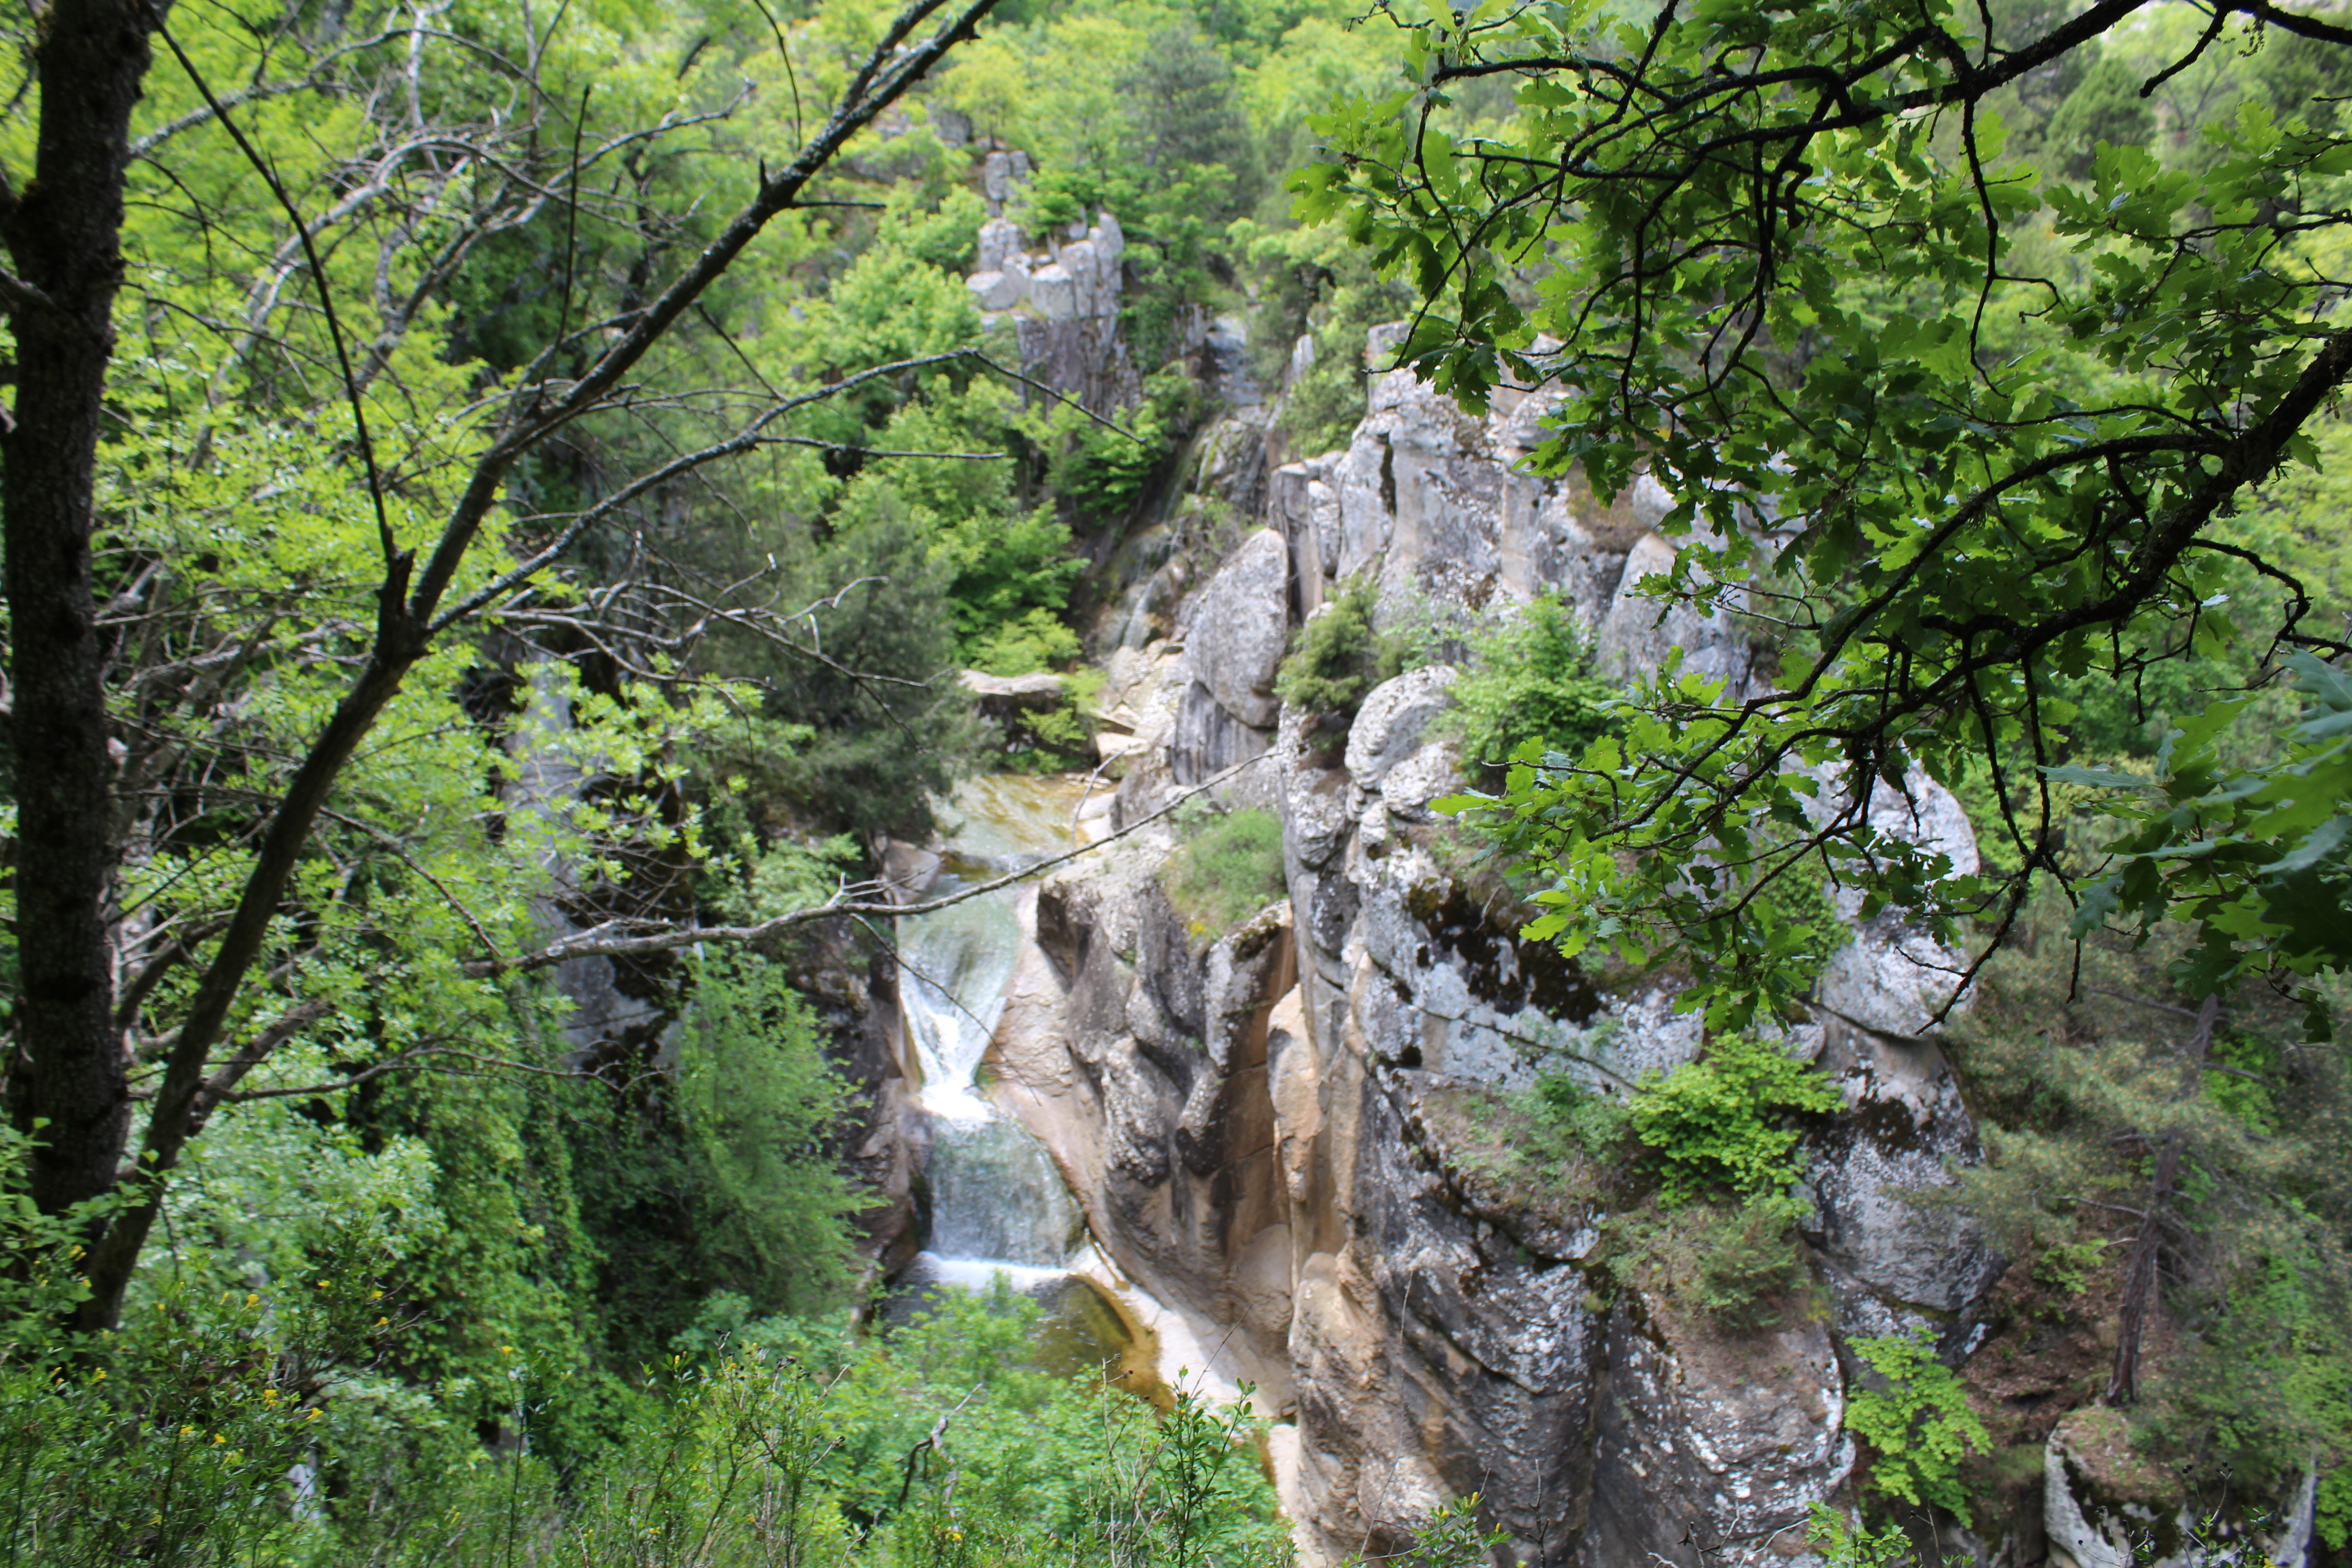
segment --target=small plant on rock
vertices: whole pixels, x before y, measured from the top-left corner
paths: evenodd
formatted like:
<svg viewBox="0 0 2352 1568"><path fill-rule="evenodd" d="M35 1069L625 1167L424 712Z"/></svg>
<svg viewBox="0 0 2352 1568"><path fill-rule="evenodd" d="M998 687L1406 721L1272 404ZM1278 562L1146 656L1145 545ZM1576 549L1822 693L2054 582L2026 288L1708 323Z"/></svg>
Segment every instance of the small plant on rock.
<svg viewBox="0 0 2352 1568"><path fill-rule="evenodd" d="M1546 594L1523 605L1508 608L1470 639L1469 667L1451 690L1454 707L1448 720L1469 762L1497 769L1516 757L1533 762L1548 752L1580 756L1591 742L1613 728L1616 686L1593 671L1592 654L1570 605Z"/></svg>
<svg viewBox="0 0 2352 1568"><path fill-rule="evenodd" d="M1812 1502L1806 1531L1806 1542L1822 1549L1826 1568L1908 1568L1916 1560L1907 1538L1894 1527L1876 1533L1853 1521L1825 1502Z"/></svg>
<svg viewBox="0 0 2352 1568"><path fill-rule="evenodd" d="M1298 633L1293 651L1281 662L1274 688L1284 704L1322 721L1350 719L1370 689L1385 677L1388 649L1371 623L1378 592L1369 575L1351 578Z"/></svg>
<svg viewBox="0 0 2352 1568"><path fill-rule="evenodd" d="M1643 1083L1634 1096L1631 1117L1637 1138L1658 1153L1663 1164L1662 1195L1669 1205L1681 1205L1710 1191L1727 1191L1743 1198L1786 1189L1801 1174L1800 1131L1787 1121L1793 1114L1830 1112L1841 1105L1839 1094L1829 1083L1773 1044L1744 1035L1714 1041L1704 1058Z"/></svg>
<svg viewBox="0 0 2352 1568"><path fill-rule="evenodd" d="M1871 1476L1879 1491L1914 1506L1930 1505L1948 1510L1966 1523L1969 1518L1968 1500L1958 1479L1958 1467L1967 1454L1987 1452L1992 1446L1985 1426L1968 1405L1966 1389L1958 1374L1935 1358L1930 1337L1924 1332L1855 1341L1852 1348L1884 1383L1883 1387L1859 1386L1851 1394L1847 1414L1847 1428L1870 1445L1875 1457Z"/></svg>
<svg viewBox="0 0 2352 1568"><path fill-rule="evenodd" d="M1240 925L1285 893L1281 823L1269 811L1248 807L1214 817L1189 838L1170 860L1162 880L1171 904L1195 934L1222 935ZM1200 816L1180 813L1180 828L1200 825Z"/></svg>

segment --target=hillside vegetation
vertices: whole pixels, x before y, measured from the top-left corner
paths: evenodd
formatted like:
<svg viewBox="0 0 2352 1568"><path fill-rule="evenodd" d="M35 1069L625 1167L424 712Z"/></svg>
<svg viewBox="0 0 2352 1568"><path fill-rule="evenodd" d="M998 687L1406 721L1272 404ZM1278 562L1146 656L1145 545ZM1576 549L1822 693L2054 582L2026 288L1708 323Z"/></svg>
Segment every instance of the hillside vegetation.
<svg viewBox="0 0 2352 1568"><path fill-rule="evenodd" d="M1514 184L1562 144L1596 145L1591 85L1644 59L1695 81L1892 30L1896 8L1717 7L1649 52L1646 7L1366 7L1358 0L1003 0L988 3L291 0L269 10L61 0L13 16L0 205L11 362L0 432L11 666L0 708L8 1047L0 1166L0 1561L205 1565L1276 1564L1290 1553L1251 1421L1181 1387L1153 1404L1039 1359L1036 1306L1002 1290L877 1313L919 1199L886 1172L888 856L976 771L1092 766L1097 625L1218 406L1212 323L1240 322L1276 463L1343 446L1366 410L1366 330L1411 318L1401 355L1472 405L1508 376L1564 376L1572 398L1540 459L1612 488L1672 477L1684 535L1718 550L1652 586L1703 601L1729 583L1782 705L1747 711L1675 667L1605 679L1570 605L1544 597L1423 635L1358 582L1302 632L1278 694L1327 731L1399 668L1462 663L1449 733L1486 792L1447 848L1531 911L1530 935L1691 980L1711 1054L1604 1106L1556 1082L1488 1108L1483 1175L1537 1205L1607 1167L1639 1200L1603 1264L1749 1327L1810 1310L1790 1129L1831 1096L1759 1035L1801 1013L1839 925L1831 891L1914 913L1969 955L1974 993L1947 1037L1991 1158L1962 1180L2010 1261L1978 1356L1948 1366L1902 1337L1870 1339L1856 1514L1813 1521L1837 1563L1893 1562L1930 1527L2019 1507L2061 1418L2109 1420L2117 1451L2215 1514L2313 1480L2321 1551L2352 1552L2352 1108L2344 962L2352 946L2352 420L2345 416L2352 37L2252 7L2131 6L1945 111L1926 100L1769 168L1699 158L1706 189L1649 223L1607 188ZM1062 385L968 287L992 205L1032 239L1123 230L1111 397ZM1194 820L1166 887L1192 931L1213 937L1283 897L1281 823L1253 810ZM1877 840L1807 781L1901 779L1922 765L1954 788L1986 848L1977 878ZM1911 45L1838 90L1880 104L1967 76ZM962 675L1064 680L1020 728L982 710ZM1474 1502L1432 1518L1424 1562L1486 1561ZM1980 25L2023 41L2091 8L2005 0ZM1793 115L1779 76L1723 114ZM592 1019L574 1006L582 963L613 982ZM1034 169L992 194L992 157Z"/></svg>

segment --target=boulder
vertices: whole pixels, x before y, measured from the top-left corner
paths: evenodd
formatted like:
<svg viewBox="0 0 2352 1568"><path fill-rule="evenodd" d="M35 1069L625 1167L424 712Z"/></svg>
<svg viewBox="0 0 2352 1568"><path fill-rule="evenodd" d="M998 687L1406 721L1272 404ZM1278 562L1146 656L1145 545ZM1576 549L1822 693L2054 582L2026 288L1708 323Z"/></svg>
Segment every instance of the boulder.
<svg viewBox="0 0 2352 1568"><path fill-rule="evenodd" d="M1019 253L1023 247L1023 237L1018 226L1006 218L995 217L984 222L977 232L977 268L982 271L1002 270L1007 259Z"/></svg>
<svg viewBox="0 0 2352 1568"><path fill-rule="evenodd" d="M1920 1201L1951 1194L1955 1168L1981 1163L1981 1149L1948 1066L1931 1041L1904 1043L1832 1023L1819 1064L1836 1082L1846 1103L1828 1130L1811 1138L1806 1185L1816 1213L1808 1233L1843 1278L1845 1297L1858 1285L1889 1311L1884 1316L1855 1301L1847 1314L1865 1332L1875 1333L1920 1311L1962 1325L2002 1267L1972 1215L1953 1204ZM1948 1336L1956 1352L1965 1344L1966 1327Z"/></svg>
<svg viewBox="0 0 2352 1568"><path fill-rule="evenodd" d="M1431 802L1459 792L1464 786L1457 756L1450 744L1443 742L1429 742L1387 772L1380 789L1382 803L1392 817L1409 823L1426 823L1437 819Z"/></svg>
<svg viewBox="0 0 2352 1568"><path fill-rule="evenodd" d="M1630 1289L1620 1296L1609 1317L1606 1356L1608 1386L1599 1419L1592 1474L1592 1516L1577 1560L1581 1568L1616 1568L1637 1563L1685 1568L1778 1568L1792 1560L1820 1562L1803 1542L1811 1506L1833 1497L1853 1467L1854 1443L1842 1433L1845 1388L1826 1326L1808 1321L1743 1342L1680 1318L1665 1302Z"/></svg>
<svg viewBox="0 0 2352 1568"><path fill-rule="evenodd" d="M1280 533L1262 529L1242 542L1187 608L1183 626L1186 661L1193 681L1238 722L1262 731L1273 729L1281 705L1272 692L1277 668L1288 646L1288 550Z"/></svg>
<svg viewBox="0 0 2352 1568"><path fill-rule="evenodd" d="M1168 752L1171 778L1181 786L1202 783L1236 764L1265 754L1272 746L1272 732L1245 724L1218 701L1209 689L1196 680L1184 689Z"/></svg>
<svg viewBox="0 0 2352 1568"><path fill-rule="evenodd" d="M1744 690L1751 660L1746 639L1727 609L1704 610L1686 603L1660 601L1639 591L1643 579L1670 574L1678 555L1674 544L1651 532L1635 542L1623 565L1621 581L1595 637L1595 663L1604 673L1631 679L1660 670L1674 649L1683 650L1682 670L1727 681L1727 698L1737 699Z"/></svg>
<svg viewBox="0 0 2352 1568"><path fill-rule="evenodd" d="M965 280L975 303L982 310L991 311L1007 310L1021 303L1024 297L1023 283L1025 279L1000 269L991 269L975 273Z"/></svg>
<svg viewBox="0 0 2352 1568"><path fill-rule="evenodd" d="M1391 770L1421 750L1424 730L1448 702L1447 691L1458 675L1452 667L1440 665L1410 671L1380 685L1366 697L1350 729L1345 754L1346 768L1357 785L1367 790L1378 790Z"/></svg>
<svg viewBox="0 0 2352 1568"><path fill-rule="evenodd" d="M1046 264L1030 276L1028 289L1028 304L1038 315L1049 321L1071 321L1079 314L1076 286L1069 272L1056 262Z"/></svg>

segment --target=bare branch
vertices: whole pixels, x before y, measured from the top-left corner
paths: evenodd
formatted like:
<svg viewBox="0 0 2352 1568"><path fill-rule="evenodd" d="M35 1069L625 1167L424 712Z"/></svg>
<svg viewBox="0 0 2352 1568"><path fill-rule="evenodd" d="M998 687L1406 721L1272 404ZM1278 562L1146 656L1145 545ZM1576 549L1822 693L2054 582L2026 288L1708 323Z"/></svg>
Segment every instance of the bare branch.
<svg viewBox="0 0 2352 1568"><path fill-rule="evenodd" d="M934 912L1022 883L1124 838L1165 817L1188 802L1272 756L1271 752L1240 762L1179 795L1155 811L1092 843L1062 852L997 878L933 900L904 904L886 900L859 900L839 895L824 903L790 911L751 925L646 928L654 922L611 920L533 952L502 963L486 960L467 963L466 973L478 975L534 972L584 956L633 956L709 943L740 945L757 942L814 921L851 916L904 917Z"/></svg>

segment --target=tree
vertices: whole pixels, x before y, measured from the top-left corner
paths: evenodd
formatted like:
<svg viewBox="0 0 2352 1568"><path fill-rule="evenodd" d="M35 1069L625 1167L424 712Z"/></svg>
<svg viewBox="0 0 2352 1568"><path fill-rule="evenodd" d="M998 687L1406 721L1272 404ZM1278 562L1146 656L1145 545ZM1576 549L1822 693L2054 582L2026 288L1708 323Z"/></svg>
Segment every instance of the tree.
<svg viewBox="0 0 2352 1568"><path fill-rule="evenodd" d="M433 870L341 792L363 746L424 746L446 726L383 727L406 703L459 684L467 625L540 592L576 542L707 466L786 438L786 420L864 377L726 407L729 433L544 511L522 505L549 455L648 401L640 385L728 271L811 191L851 141L976 27L993 0L916 0L892 20L847 19L838 60L809 73L833 106L801 135L801 82L784 58L795 149L779 168L733 169L741 205L698 235L691 195L674 215L646 209L662 142L729 109L669 105L608 135L588 136L589 97L564 125L545 77L554 38L499 6L362 29L350 6L299 7L252 36L138 0L58 0L22 40L30 74L15 99L32 153L31 179L0 179L0 234L15 267L0 284L16 352L14 411L0 427L10 668L7 740L17 799L13 879L18 973L7 1100L19 1127L38 1132L30 1194L45 1213L81 1215L88 1228L86 1327L112 1323L177 1160L211 1114L284 1040L335 1014L335 990L301 994L300 981L330 962L298 926L364 907L382 859L432 885ZM425 332L471 255L548 216L625 230L633 254L611 310L593 316L572 245L556 249L553 320L512 371L418 406L441 362ZM138 856L128 832L214 833L214 853L184 858L217 897L173 931L121 896ZM375 555L371 607L357 616L333 574L230 584L357 520ZM244 127L299 97L311 110L289 142L355 126L356 152L303 170L271 156ZM177 311L231 345L199 374L132 349ZM173 496L165 522L214 536L217 549L159 555L126 476ZM476 982L510 973L517 908L500 931L475 923ZM226 138L204 169L160 167L158 151L202 128ZM142 255L126 253L128 194L183 219L142 232ZM357 865L315 851L323 825L378 847ZM194 294L174 299L156 263L189 262ZM132 136L143 94L182 111ZM258 1010L247 982L266 957L278 984ZM241 247L243 265L193 267L221 243ZM256 197L285 221L257 244ZM249 510L267 546L222 524Z"/></svg>
<svg viewBox="0 0 2352 1568"><path fill-rule="evenodd" d="M2183 660L2205 686L2273 679L2284 653L2341 662L2352 647L2246 506L2255 486L2315 460L2314 439L2352 368L2338 255L2351 147L2321 101L2278 110L2251 93L2177 165L2135 145L2107 147L2075 184L2007 160L1995 99L2125 30L2144 0L2105 0L1995 44L1973 8L1940 4L1665 5L1643 26L1607 6L1496 4L1409 26L1412 91L1343 102L1324 123L1329 155L1292 177L1303 216L1339 221L1422 300L1401 358L1472 408L1506 377L1562 392L1538 465L1583 468L1604 495L1648 469L1678 500L1664 527L1686 546L1650 594L1747 616L1757 657L1746 680L1709 681L1670 667L1640 685L1625 729L1576 757L1525 755L1495 814L1505 847L1538 859L1553 879L1533 933L1644 954L1704 952L1718 1022L1801 1001L1778 965L1769 889L1795 875L1862 885L1865 917L1896 905L1948 936L1972 913L2008 930L2037 879L2082 879L2054 779L2085 706ZM2339 869L2347 852L2343 806L2287 784L2300 818L2286 840L2211 864L2189 838L2153 867L2162 906L2194 919L2231 911L2198 950L2202 995L2252 970L2307 975L2352 957L2352 922L2288 928L2209 879L2246 889L2292 859ZM1991 868L1976 878L1870 828L1871 803L1919 770L1986 801ZM2200 60L2286 34L2305 51L2352 54L2352 29L2257 0L2221 0L2198 33L2137 85L2142 99ZM1454 96L1497 77L1517 91L1507 121L1470 123ZM2230 765L2267 760L2256 734Z"/></svg>

